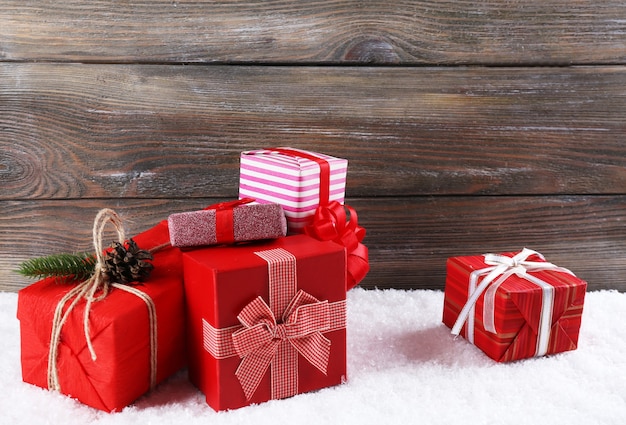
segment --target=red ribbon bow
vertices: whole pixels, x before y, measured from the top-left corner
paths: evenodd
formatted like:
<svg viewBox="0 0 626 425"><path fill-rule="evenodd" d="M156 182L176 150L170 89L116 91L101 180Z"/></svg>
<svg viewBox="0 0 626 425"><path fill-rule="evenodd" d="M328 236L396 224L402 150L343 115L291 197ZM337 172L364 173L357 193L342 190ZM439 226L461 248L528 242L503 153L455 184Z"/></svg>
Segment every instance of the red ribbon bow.
<svg viewBox="0 0 626 425"><path fill-rule="evenodd" d="M251 399L271 363L272 399L284 398L297 394L297 357L298 353L323 373L326 374L332 342L321 334L330 329L330 309L327 301L320 301L300 289L291 301L283 314L282 323L278 323L272 311L262 298L258 297L246 306L237 317L244 327L232 335L235 351L243 359L235 373L240 382L247 399Z"/></svg>
<svg viewBox="0 0 626 425"><path fill-rule="evenodd" d="M328 204L323 206L319 206L315 212L312 224L305 227L305 233L319 240L331 240L341 245L346 247L348 256L347 261L347 289L351 289L355 286L365 277L369 270L368 250L366 246L361 243L366 233L365 228L358 226L358 219L356 211L351 207L346 205L342 205L336 201L332 201ZM347 209L349 216L345 213Z"/></svg>
<svg viewBox="0 0 626 425"><path fill-rule="evenodd" d="M216 212L215 218L216 238L218 244L230 244L234 243L234 233L233 210L236 207L253 202L254 198L242 198L242 199L218 203L205 208L205 210L215 210Z"/></svg>

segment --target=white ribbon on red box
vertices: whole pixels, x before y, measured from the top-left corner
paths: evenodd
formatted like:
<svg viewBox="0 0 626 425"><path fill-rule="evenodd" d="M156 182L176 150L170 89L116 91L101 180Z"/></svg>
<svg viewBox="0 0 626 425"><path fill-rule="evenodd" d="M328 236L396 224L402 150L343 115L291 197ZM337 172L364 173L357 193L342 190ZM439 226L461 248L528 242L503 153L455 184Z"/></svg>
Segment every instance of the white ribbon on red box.
<svg viewBox="0 0 626 425"><path fill-rule="evenodd" d="M470 275L468 286L468 299L450 332L457 337L466 322L466 338L470 343L474 343L474 327L475 305L480 296L485 293L483 308L483 324L486 331L493 333L497 333L495 326L495 301L497 288L514 274L541 287L542 291L542 303L536 352L534 356L542 356L547 353L551 330L554 298L554 286L528 273L546 270L552 270L566 273L575 276L570 270L548 262L527 261L530 256L536 255L543 260L543 255L536 251L525 248L512 257L496 254L484 254L484 261L489 267L473 271ZM486 275L478 286L477 284L479 277Z"/></svg>

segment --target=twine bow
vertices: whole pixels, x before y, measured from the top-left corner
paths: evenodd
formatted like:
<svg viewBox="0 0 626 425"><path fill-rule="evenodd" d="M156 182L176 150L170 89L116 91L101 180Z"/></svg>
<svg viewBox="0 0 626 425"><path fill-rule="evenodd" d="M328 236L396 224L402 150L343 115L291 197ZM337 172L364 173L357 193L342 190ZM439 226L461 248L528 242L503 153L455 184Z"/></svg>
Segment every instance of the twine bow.
<svg viewBox="0 0 626 425"><path fill-rule="evenodd" d="M61 331L70 314L80 300L85 299L86 303L83 318L83 329L86 341L92 360L96 362L97 358L90 335L89 322L89 317L91 309L93 303L105 299L112 287L119 288L140 297L147 305L149 314L150 330L151 365L150 388L154 387L156 383L156 352L157 348L156 339L156 307L148 295L132 287L109 281L106 277L103 269L105 262L103 243L102 239L106 225L110 223L114 226L120 244L124 244L126 239L122 221L118 214L112 209L105 208L100 210L96 216L92 231L96 260L94 271L90 277L73 288L59 301L54 312L48 359L48 389L60 391L60 387L57 364L58 353L61 340ZM66 303L73 298L73 300L63 314L63 309Z"/></svg>
<svg viewBox="0 0 626 425"><path fill-rule="evenodd" d="M320 301L300 289L286 309L281 324L277 322L273 312L261 297L257 297L245 307L237 317L243 328L232 335L233 343L236 351L242 360L235 374L240 382L248 401L252 397L268 368L272 364L273 383L272 388L273 398L283 398L288 390L284 387L289 385L288 379L282 381L281 377L289 374L294 365L280 359L280 350L291 348L280 346L286 343L290 345L317 369L326 375L332 342L321 334L330 329L330 309L327 301Z"/></svg>

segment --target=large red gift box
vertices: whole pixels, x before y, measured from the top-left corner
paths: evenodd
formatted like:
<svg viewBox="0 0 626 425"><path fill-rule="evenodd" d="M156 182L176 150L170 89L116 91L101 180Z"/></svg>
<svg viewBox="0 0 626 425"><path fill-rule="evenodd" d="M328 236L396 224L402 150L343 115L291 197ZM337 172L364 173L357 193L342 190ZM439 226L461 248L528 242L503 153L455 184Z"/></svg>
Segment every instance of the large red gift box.
<svg viewBox="0 0 626 425"><path fill-rule="evenodd" d="M93 407L106 411L118 411L130 404L155 385L185 366L186 362L184 320L185 322L181 253L177 248L167 247L154 252L154 268L148 280L133 287L145 294L140 296L114 287L105 298L92 303L89 315L89 329L94 351L97 357L94 361L88 348L83 323L83 316L86 303L84 299L78 302L61 329L56 365L49 366L53 317L60 301L78 282L49 278L41 280L19 291L17 316L20 322L22 376L24 381L48 389L51 366L57 366L59 391ZM134 237L135 242L143 249L149 249L168 242L169 234L166 220L156 226ZM153 315L148 313L153 306ZM62 312L67 310L68 302Z"/></svg>
<svg viewBox="0 0 626 425"><path fill-rule="evenodd" d="M525 249L517 253L492 254L448 258L447 273L444 295L443 321L456 335L460 334L496 361L503 362L557 353L577 349L584 300L587 284L568 270L545 261L542 255L534 251Z"/></svg>
<svg viewBox="0 0 626 425"><path fill-rule="evenodd" d="M207 403L216 410L232 409L273 399L278 399L339 384L346 379L346 332L345 328L346 260L345 248L330 241L322 242L305 235L296 235L265 242L231 246L211 247L183 252L184 280L188 317L189 376L191 381L205 394Z"/></svg>

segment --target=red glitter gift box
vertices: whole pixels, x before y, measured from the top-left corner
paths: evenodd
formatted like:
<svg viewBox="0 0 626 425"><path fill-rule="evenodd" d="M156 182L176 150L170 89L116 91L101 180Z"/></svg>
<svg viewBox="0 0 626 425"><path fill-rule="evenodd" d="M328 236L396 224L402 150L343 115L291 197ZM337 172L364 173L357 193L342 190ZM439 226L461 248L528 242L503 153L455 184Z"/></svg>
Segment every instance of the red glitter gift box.
<svg viewBox="0 0 626 425"><path fill-rule="evenodd" d="M141 293L134 294L114 287L103 300L92 302L89 314L89 328L92 345L97 358L93 360L87 345L83 321L86 301L82 298L71 312L61 330L55 362L49 362L54 313L61 300L78 282L49 278L41 280L19 291L17 316L20 322L22 375L24 382L51 389L56 385L49 380L56 371L59 391L95 408L106 411L118 411L130 404L157 384L185 366L186 362L181 252L178 248L167 247L154 252L154 268L148 281L132 286ZM134 237L135 242L143 249L149 249L167 242L169 238L166 220L156 226ZM63 308L63 312L68 309L69 301Z"/></svg>
<svg viewBox="0 0 626 425"><path fill-rule="evenodd" d="M185 293L188 307L188 342L190 379L206 396L207 403L216 410L232 409L273 399L278 399L343 383L346 375L346 332L345 328L346 260L345 248L330 241L322 242L305 235L296 235L265 242L233 246L211 247L185 252L183 256Z"/></svg>
<svg viewBox="0 0 626 425"><path fill-rule="evenodd" d="M287 225L283 209L279 204L270 203L262 204L256 204L252 198L246 198L241 200L224 202L207 207L204 210L172 214L168 218L171 245L179 247L192 247L222 244L277 238L286 235Z"/></svg>
<svg viewBox="0 0 626 425"><path fill-rule="evenodd" d="M518 253L492 254L448 258L444 298L443 322L452 329L453 334L462 335L496 361L503 362L573 350L577 348L579 332L587 283L568 270L545 261L542 255L532 250L524 249Z"/></svg>

